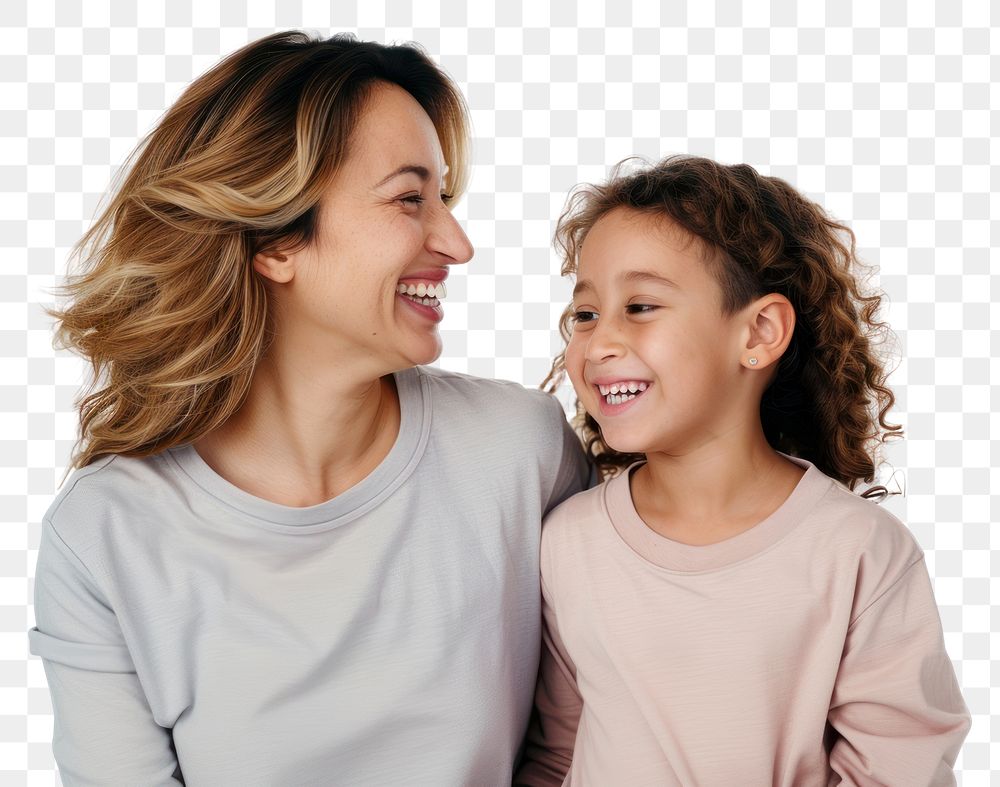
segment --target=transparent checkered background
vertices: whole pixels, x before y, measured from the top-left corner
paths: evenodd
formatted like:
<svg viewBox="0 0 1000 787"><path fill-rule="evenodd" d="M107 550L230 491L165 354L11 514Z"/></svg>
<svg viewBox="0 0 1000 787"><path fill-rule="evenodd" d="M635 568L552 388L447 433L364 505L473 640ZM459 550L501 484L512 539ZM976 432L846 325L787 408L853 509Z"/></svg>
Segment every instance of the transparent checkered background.
<svg viewBox="0 0 1000 787"><path fill-rule="evenodd" d="M987 785L1000 764L1000 591L1000 539L991 523L997 509L999 366L991 351L1000 336L1000 266L991 247L1000 235L997 154L998 13L995 2L825 0L761 2L742 10L736 1L584 3L505 0L496 8L454 0L343 2L192 0L92 3L8 0L0 4L0 676L0 784L58 784L49 745L53 716L40 661L27 657L26 629L33 624L32 583L41 518L61 480L75 433L74 396L83 373L81 361L52 351L45 308L64 270L68 249L84 230L118 165L189 81L236 47L279 28L302 27L323 32L352 31L367 40L420 42L458 80L471 105L475 127L475 169L470 193L456 209L478 251L471 265L453 272L444 329L446 368L538 384L559 344L555 323L569 293L549 244L554 222L573 183L604 178L609 165L626 156L689 152L752 165L789 180L854 227L865 259L878 265L900 344L901 363L891 379L908 437L889 452L905 495L887 504L910 525L927 552L949 648L975 721L958 763L962 785Z"/></svg>

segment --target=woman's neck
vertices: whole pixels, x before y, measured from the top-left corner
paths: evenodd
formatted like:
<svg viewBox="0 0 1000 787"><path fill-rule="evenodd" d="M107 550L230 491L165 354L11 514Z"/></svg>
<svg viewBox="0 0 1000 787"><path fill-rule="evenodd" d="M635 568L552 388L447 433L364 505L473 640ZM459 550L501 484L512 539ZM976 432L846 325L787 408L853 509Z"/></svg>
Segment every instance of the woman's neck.
<svg viewBox="0 0 1000 787"><path fill-rule="evenodd" d="M738 436L732 435L678 455L654 452L647 454L647 462L634 473L631 480L632 496L637 512L650 528L666 537L683 543L701 545L719 542L751 528L775 511L789 496L803 474L803 470L775 452L760 433Z"/></svg>
<svg viewBox="0 0 1000 787"><path fill-rule="evenodd" d="M195 448L210 467L233 484L259 497L288 506L308 506L324 502L348 490L375 469L389 452L398 435L400 419L399 399L392 376L372 377L362 374L351 377L352 364L344 364L343 370L307 366L287 355L271 353L258 365L246 402L223 426L195 442Z"/></svg>

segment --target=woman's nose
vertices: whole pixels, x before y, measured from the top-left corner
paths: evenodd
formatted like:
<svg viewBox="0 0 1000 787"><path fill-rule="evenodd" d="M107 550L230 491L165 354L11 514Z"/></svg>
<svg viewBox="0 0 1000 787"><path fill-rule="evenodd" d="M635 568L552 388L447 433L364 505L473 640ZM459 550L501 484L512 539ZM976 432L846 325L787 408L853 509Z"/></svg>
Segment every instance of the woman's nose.
<svg viewBox="0 0 1000 787"><path fill-rule="evenodd" d="M428 247L437 254L443 256L445 264L459 264L468 262L474 254L474 249L468 237L452 213L445 206L440 206L428 239Z"/></svg>

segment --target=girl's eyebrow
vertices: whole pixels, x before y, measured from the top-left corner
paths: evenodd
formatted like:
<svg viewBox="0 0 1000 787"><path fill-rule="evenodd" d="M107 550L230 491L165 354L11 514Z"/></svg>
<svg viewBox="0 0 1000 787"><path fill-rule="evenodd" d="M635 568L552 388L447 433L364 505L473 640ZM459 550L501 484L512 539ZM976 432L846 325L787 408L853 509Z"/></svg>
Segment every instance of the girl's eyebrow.
<svg viewBox="0 0 1000 787"><path fill-rule="evenodd" d="M679 289L681 288L673 281L653 271L645 270L630 270L619 275L619 279L629 283L636 282L646 282ZM575 299L581 292L594 290L593 283L589 280L581 280L575 285L572 295Z"/></svg>
<svg viewBox="0 0 1000 787"><path fill-rule="evenodd" d="M673 281L653 271L643 270L635 270L624 273L620 278L627 282L647 282L671 287L679 289L679 286Z"/></svg>

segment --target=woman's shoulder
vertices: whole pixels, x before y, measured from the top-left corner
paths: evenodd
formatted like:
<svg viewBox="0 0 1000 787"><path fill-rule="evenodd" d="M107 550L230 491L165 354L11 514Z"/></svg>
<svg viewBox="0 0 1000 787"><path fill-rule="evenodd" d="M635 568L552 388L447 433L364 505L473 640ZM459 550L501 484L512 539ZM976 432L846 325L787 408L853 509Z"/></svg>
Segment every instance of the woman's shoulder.
<svg viewBox="0 0 1000 787"><path fill-rule="evenodd" d="M435 391L452 392L459 396L472 397L490 397L499 399L520 398L528 400L544 400L552 397L537 389L530 389L515 381L484 377L428 366L417 366L414 371L428 381Z"/></svg>
<svg viewBox="0 0 1000 787"><path fill-rule="evenodd" d="M498 379L484 378L462 373L424 366L415 368L430 391L434 409L447 411L454 416L466 415L476 420L488 418L505 419L513 429L533 421L537 425L559 423L553 416L558 413L560 419L565 420L561 406L554 396L537 389L529 389L516 382Z"/></svg>
<svg viewBox="0 0 1000 787"><path fill-rule="evenodd" d="M44 519L68 545L87 544L97 538L117 521L127 517L135 510L147 510L157 505L163 489L170 484L165 467L166 452L153 456L140 458L112 455L100 457L86 466L73 471L59 491L45 514Z"/></svg>

